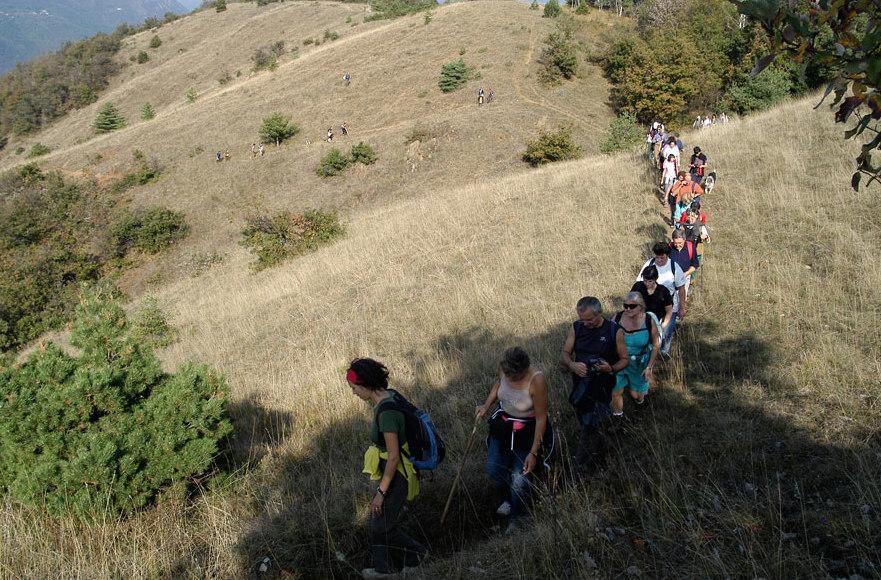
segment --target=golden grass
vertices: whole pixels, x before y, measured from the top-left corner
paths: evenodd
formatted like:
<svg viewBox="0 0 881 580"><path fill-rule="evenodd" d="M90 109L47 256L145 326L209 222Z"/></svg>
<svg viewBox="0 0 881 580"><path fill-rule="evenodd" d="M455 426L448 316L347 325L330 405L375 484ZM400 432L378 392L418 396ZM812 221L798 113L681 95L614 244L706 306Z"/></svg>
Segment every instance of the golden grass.
<svg viewBox="0 0 881 580"><path fill-rule="evenodd" d="M826 113L804 99L711 131L682 135L688 149L699 144L719 174L718 187L704 202L713 237L690 312L677 337L679 356L660 376L653 409L622 443L607 469L584 488L558 493L538 506L534 522L522 534L503 538L491 530L494 501L483 472L484 452L476 446L447 528L438 527L440 512L470 430L472 407L485 398L502 348L522 343L549 377L553 418L565 444L576 432L565 401L569 382L556 363L578 297L599 295L610 314L630 285L652 242L668 235L649 175L638 156L591 158L532 171L507 170L484 176L458 161L487 153L451 145L432 164L430 180L408 182L400 161L381 170L397 199L353 208L344 240L255 276L247 269L248 255L230 237L242 206L255 202L280 208L351 184L310 182L299 144L259 160L279 173L290 169L290 184L314 184L283 197L286 185L262 170L248 175L253 185L244 192L220 184L234 179L204 160L179 159L167 178L134 194L139 202L177 199L197 223L197 243L229 252L229 258L197 279L172 277L155 292L173 311L182 341L160 353L169 369L186 360L204 361L224 372L233 388L237 471L184 503L171 499L154 509L91 529L70 520L50 520L10 503L0 530L0 578L250 578L265 555L274 563L268 578L287 568L297 577L345 577L368 563L365 509L369 486L358 472L368 424L368 409L347 390L342 373L354 356L375 356L391 368L393 384L429 411L448 443L448 458L402 520L440 556L424 578L621 577L633 565L647 578L766 578L877 577L881 492L877 476L881 290L879 201L875 190L854 193L847 187L855 145L844 142ZM426 34L448 17L461 27L499 6L518 12L522 5L476 2L442 8L426 28L420 17L375 24L374 40ZM430 119L476 135L488 130L475 110L433 94L449 111ZM178 152L195 142L181 112L165 112L172 121L157 133L185 135L169 147ZM301 59L250 79L293 93L281 76L310 61L304 49ZM371 122L379 126L411 119L406 114L370 109ZM230 117L231 134L259 124L259 112ZM102 142L123 151L137 125ZM488 148L503 158L512 157L518 146ZM284 3L277 11L313 9L311 5ZM424 75L434 93L438 65ZM447 47L457 49L462 40L452 33ZM230 4L232 15L253 6ZM353 90L363 80L353 72Z"/></svg>

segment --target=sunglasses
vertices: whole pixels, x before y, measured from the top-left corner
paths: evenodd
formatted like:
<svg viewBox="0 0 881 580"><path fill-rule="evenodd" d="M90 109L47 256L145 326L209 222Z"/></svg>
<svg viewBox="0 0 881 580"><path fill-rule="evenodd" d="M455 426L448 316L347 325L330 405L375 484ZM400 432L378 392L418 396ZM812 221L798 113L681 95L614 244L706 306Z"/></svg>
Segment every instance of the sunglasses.
<svg viewBox="0 0 881 580"><path fill-rule="evenodd" d="M629 310L632 309L638 308L640 306L637 304L630 304L624 303L623 306L624 308Z"/></svg>

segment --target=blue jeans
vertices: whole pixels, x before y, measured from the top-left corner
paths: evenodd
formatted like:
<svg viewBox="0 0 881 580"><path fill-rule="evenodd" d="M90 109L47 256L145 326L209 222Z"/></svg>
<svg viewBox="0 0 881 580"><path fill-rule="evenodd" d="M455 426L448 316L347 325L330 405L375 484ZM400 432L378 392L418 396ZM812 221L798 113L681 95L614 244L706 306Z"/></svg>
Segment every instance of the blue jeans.
<svg viewBox="0 0 881 580"><path fill-rule="evenodd" d="M532 474L523 475L523 465L530 451L512 451L497 439L490 436L487 461L487 471L495 488L511 506L511 521L514 521L525 513L529 496Z"/></svg>
<svg viewBox="0 0 881 580"><path fill-rule="evenodd" d="M674 311L672 314L670 323L669 324L664 332L663 339L661 345L661 352L665 354L669 354L672 342L673 334L675 329L678 311Z"/></svg>

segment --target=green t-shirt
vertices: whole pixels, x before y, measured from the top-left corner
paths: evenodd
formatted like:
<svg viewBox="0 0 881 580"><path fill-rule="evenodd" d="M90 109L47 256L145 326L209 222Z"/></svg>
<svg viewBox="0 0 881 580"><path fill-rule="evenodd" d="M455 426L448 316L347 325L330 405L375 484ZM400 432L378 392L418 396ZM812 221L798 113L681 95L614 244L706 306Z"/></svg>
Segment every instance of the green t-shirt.
<svg viewBox="0 0 881 580"><path fill-rule="evenodd" d="M383 452L387 451L385 444L385 440L381 433L397 433L399 442L401 446L406 442L405 421L404 414L400 411L390 409L386 409L379 413L377 412L384 407L390 406L383 400L374 410L374 419L371 425L369 436L370 441L378 447Z"/></svg>

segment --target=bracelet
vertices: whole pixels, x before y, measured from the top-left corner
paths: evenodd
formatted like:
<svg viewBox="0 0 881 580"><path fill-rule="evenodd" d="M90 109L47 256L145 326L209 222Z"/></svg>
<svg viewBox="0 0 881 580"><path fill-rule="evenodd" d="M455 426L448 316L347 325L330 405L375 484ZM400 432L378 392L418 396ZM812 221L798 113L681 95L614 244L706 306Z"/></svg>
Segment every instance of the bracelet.
<svg viewBox="0 0 881 580"><path fill-rule="evenodd" d="M378 492L384 499L386 496L387 492L385 492L378 486L377 485L376 492Z"/></svg>
<svg viewBox="0 0 881 580"><path fill-rule="evenodd" d="M529 454L535 456L537 458L539 457L538 453L531 450Z"/></svg>

